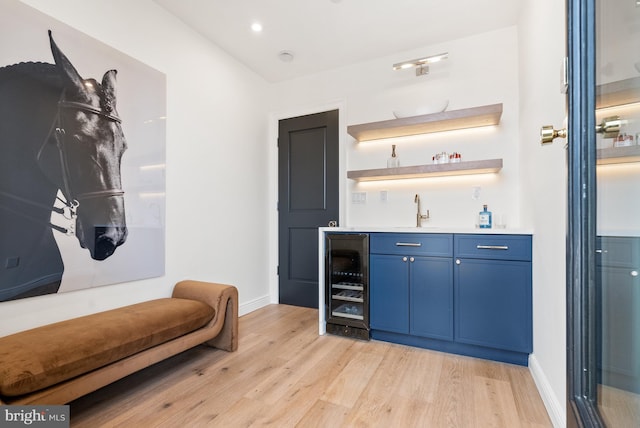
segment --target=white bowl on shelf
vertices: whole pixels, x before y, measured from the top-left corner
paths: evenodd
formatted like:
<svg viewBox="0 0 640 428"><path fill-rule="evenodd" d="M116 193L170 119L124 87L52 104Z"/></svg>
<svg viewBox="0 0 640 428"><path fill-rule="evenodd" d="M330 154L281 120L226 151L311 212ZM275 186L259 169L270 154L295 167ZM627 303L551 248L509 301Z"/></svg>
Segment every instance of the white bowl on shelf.
<svg viewBox="0 0 640 428"><path fill-rule="evenodd" d="M448 106L449 100L442 100L429 103L416 108L410 109L404 109L394 110L393 115L397 118L403 118L436 113L442 112L446 110Z"/></svg>

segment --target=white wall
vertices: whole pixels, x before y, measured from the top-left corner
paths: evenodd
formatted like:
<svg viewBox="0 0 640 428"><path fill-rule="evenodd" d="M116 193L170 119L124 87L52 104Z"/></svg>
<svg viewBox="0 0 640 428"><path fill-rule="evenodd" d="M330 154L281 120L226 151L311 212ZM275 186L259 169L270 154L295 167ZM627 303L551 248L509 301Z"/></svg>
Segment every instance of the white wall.
<svg viewBox="0 0 640 428"><path fill-rule="evenodd" d="M432 216L431 225L469 226L483 202L495 212L506 213L510 225L534 228L534 353L531 366L555 425L564 424L565 370L565 258L566 180L565 153L561 143L542 148L536 140L541 124L561 125L564 118L564 98L559 92L560 63L564 53L564 2L524 0L520 26L444 43L268 87L265 83L149 0L56 0L22 0L36 8L167 74L167 177L166 277L0 304L0 336L26 328L169 294L173 282L187 278L233 283L239 287L241 307L246 312L267 302L274 289L275 202L276 198L274 125L278 119L339 107L341 111L342 176L347 169L383 167L390 150L390 142L356 144L346 133L346 125L392 118L392 109L421 106L424 100L450 99L449 110L502 102L505 108L500 127L408 138L396 142L402 165L428 163L436 151L461 151L465 160L502 157L506 166L498 176L457 177L362 186L342 179L342 225L413 225L414 215L413 193L420 193ZM393 72L390 65L398 61L448 50L451 59L433 66L430 76L414 77L411 71ZM370 203L357 207L350 203L351 191L367 191ZM481 198L477 202L471 199L471 186L482 186ZM379 190L389 190L387 204L377 201Z"/></svg>
<svg viewBox="0 0 640 428"><path fill-rule="evenodd" d="M166 273L164 277L85 290L0 303L0 336L58 320L167 295L176 281L187 278L235 284L239 289L241 312L268 303L268 233L266 212L270 206L267 202L267 185L264 179L267 173L265 142L268 128L264 99L268 88L266 83L150 0L112 0L108 2L97 0L25 0L23 2L165 73L167 77Z"/></svg>
<svg viewBox="0 0 640 428"><path fill-rule="evenodd" d="M345 110L341 138L346 159L341 173L346 176L346 170L385 167L392 141L357 143L346 133L346 125L391 119L394 109L420 106L433 100L450 99L449 109L454 109L503 102L504 113L499 127L394 139L402 165L428 163L434 153L441 151L460 151L465 159L503 158L505 167L498 175L413 180L393 182L358 184L344 179L342 200L346 208L342 222L342 226L413 226L415 219L414 193L419 193L432 216L430 225L470 227L481 203L487 203L495 213L506 213L509 227L521 227L534 229L533 254L534 353L531 359L531 370L555 426L565 425L565 300L566 170L564 143L542 148L538 142L540 126L548 123L560 127L565 117L564 95L559 92L562 60L565 55L565 14L563 2L525 0L519 26L440 44L275 85L272 112L287 109L294 115L307 113L310 106L318 106L333 100L342 100ZM430 76L414 77L411 72L393 72L390 65L402 60L443 51L450 52L450 59L433 67ZM353 191L367 191L367 205L353 205L350 196ZM479 201L471 200L471 189L475 184L483 187ZM388 203L379 202L379 190L388 190ZM544 31L539 28L540 22L545 22Z"/></svg>
<svg viewBox="0 0 640 428"><path fill-rule="evenodd" d="M565 142L559 139L552 145L542 147L539 142L540 126L553 125L557 128L562 127L565 116L565 97L560 91L562 61L565 55L565 16L564 3L550 0L523 0L519 26L520 76L520 130L519 137L522 153L520 176L524 222L532 225L535 232L533 243L533 308L534 348L530 363L531 370L555 426L563 426L566 422L565 394L566 370L566 293L565 278L566 200L567 178Z"/></svg>
<svg viewBox="0 0 640 428"><path fill-rule="evenodd" d="M343 226L415 226L416 207L413 194L421 194L423 210L430 209L432 226L473 227L475 216L485 202L493 212L506 214L511 227L521 226L518 187L519 150L518 141L518 47L516 26L423 48L275 85L272 110L292 109L307 110L309 106L319 105L334 100L343 100L346 111L341 127L346 170L384 168L391 151L391 144L396 144L401 166L431 164L433 154L444 151L461 153L464 160L503 158L504 167L500 174L362 183L345 180L343 190L345 217L341 219ZM392 110L421 107L441 100L449 100L448 111L503 102L504 110L500 126L359 143L346 134L346 125L393 119ZM413 70L392 71L392 64L408 59L448 51L450 59L431 66L430 75L417 77ZM351 192L367 192L367 204L351 204ZM482 189L479 201L471 198L473 185L479 185ZM381 190L387 190L388 201L380 202Z"/></svg>
<svg viewBox="0 0 640 428"><path fill-rule="evenodd" d="M599 3L597 13L598 34L596 40L596 84L604 84L637 77L640 72L640 59L636 53L640 51L640 11L634 2L618 0ZM640 236L640 188L638 184L640 177L640 164L636 163L600 166L597 169L598 188L597 193L597 230L599 234L619 236ZM634 105L600 110L596 115L597 124L606 117L617 115L624 119L634 118L636 120L626 120L620 132L640 138L640 106ZM613 139L597 135L597 148L609 148L613 146Z"/></svg>

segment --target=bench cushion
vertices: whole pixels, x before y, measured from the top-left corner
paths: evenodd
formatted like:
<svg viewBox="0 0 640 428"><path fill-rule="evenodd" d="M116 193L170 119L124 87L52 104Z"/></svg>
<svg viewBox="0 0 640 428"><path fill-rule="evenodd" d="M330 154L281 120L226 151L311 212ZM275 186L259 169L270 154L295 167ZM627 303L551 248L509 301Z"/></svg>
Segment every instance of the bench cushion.
<svg viewBox="0 0 640 428"><path fill-rule="evenodd" d="M0 338L0 395L8 397L22 395L47 387L90 371L195 330L207 324L214 316L215 310L205 303L193 300L176 298L165 298L145 302L43 326Z"/></svg>

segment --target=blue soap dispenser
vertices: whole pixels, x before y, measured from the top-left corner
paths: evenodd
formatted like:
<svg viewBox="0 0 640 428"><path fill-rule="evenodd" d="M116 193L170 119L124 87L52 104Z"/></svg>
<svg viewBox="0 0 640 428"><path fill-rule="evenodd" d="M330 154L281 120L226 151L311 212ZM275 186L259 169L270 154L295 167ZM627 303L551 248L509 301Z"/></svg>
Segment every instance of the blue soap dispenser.
<svg viewBox="0 0 640 428"><path fill-rule="evenodd" d="M484 210L479 213L479 228L491 228L492 226L492 214L491 212L487 210L487 205L485 204L483 205L483 209Z"/></svg>

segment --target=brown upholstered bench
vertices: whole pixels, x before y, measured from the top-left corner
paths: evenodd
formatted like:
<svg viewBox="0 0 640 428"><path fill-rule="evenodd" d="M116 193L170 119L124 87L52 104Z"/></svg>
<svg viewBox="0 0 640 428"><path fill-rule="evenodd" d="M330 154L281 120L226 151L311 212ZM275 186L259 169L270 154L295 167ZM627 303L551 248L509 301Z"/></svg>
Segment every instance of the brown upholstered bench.
<svg viewBox="0 0 640 428"><path fill-rule="evenodd" d="M187 280L175 285L171 298L157 299L39 327L0 338L0 404L64 404L141 369L202 343L228 351L236 351L238 344L238 295L235 286Z"/></svg>

